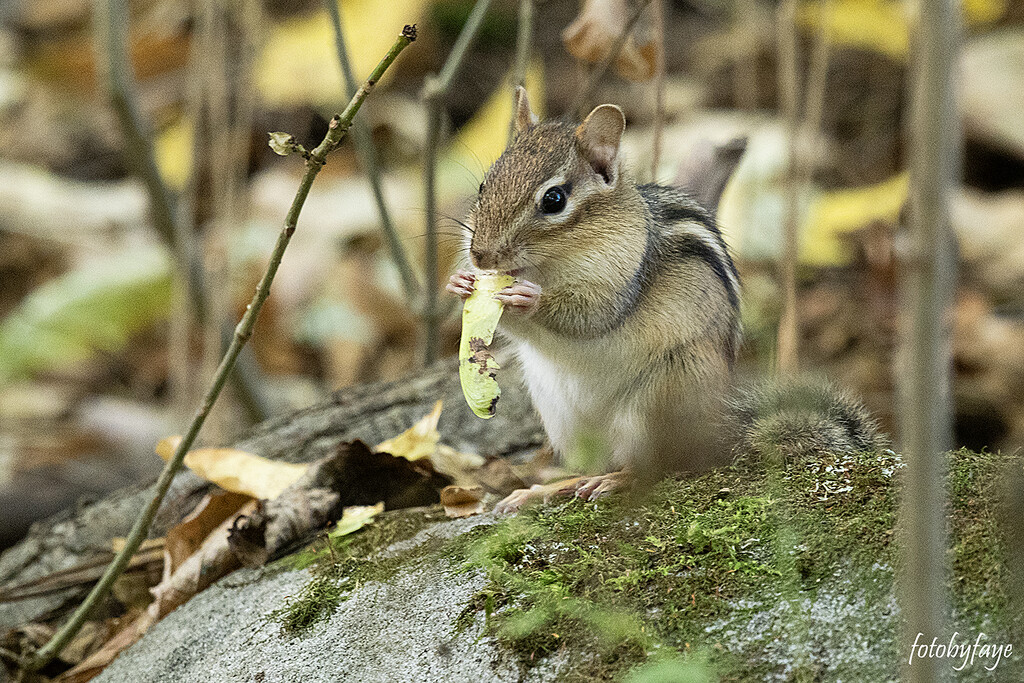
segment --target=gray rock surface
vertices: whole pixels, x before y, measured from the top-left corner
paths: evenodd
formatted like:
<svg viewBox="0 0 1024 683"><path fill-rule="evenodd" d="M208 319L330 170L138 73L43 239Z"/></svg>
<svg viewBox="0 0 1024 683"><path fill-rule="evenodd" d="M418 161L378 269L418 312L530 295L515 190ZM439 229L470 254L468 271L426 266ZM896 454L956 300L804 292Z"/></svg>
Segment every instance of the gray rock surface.
<svg viewBox="0 0 1024 683"><path fill-rule="evenodd" d="M307 683L349 681L390 683L396 681L551 681L558 671L554 666L533 667L525 680L516 662L487 637L480 638L482 622L457 631L454 623L470 599L486 583L482 572L463 572L447 557L429 557L421 562L414 562L383 583L371 581L351 593L328 619L315 625L302 635L290 636L269 615L297 593L310 578L309 570L274 573L263 570L240 571L215 584L157 624L146 637L119 657L95 681L99 683L130 681L137 683L252 683ZM411 553L428 541L448 538L494 520L488 515L437 524L381 552L385 555Z"/></svg>

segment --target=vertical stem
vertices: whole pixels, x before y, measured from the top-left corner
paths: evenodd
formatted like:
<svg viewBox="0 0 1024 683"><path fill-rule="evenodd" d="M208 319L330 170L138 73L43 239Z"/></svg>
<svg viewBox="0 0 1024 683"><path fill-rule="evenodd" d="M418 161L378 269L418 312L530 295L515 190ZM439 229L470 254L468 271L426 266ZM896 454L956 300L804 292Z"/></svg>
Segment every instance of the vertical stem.
<svg viewBox="0 0 1024 683"><path fill-rule="evenodd" d="M666 65L665 60L665 0L653 0L653 18L656 47L656 59L654 85L655 89L655 113L651 162L651 180L657 183L660 161L665 112Z"/></svg>
<svg viewBox="0 0 1024 683"><path fill-rule="evenodd" d="M384 194L381 170L371 133L361 120L356 120L353 126L352 133L353 141L360 164L366 172L377 208L385 240L401 279L405 295L411 300L419 293L420 285L389 211ZM348 97L354 96L358 85L348 54L343 32L338 4L338 0L325 0L325 4L331 19L334 33L337 54L345 82Z"/></svg>
<svg viewBox="0 0 1024 683"><path fill-rule="evenodd" d="M756 46L752 48L750 41L744 40L736 46L733 56L734 79L733 80L735 104L737 108L750 111L756 109L759 101L758 62ZM734 0L731 19L734 32L744 37L750 35L753 27L757 25L760 12L758 0Z"/></svg>
<svg viewBox="0 0 1024 683"><path fill-rule="evenodd" d="M784 245L781 267L781 284L784 299L777 340L777 370L782 373L791 374L798 370L798 329L796 293L796 270L798 254L799 189L797 181L798 151L800 130L799 119L800 94L797 57L796 0L783 0L778 13L779 67L779 85L782 112L785 119L788 141L785 190Z"/></svg>
<svg viewBox="0 0 1024 683"><path fill-rule="evenodd" d="M617 58L629 37L631 32L645 10L652 0L640 0L604 59L591 70L585 83L580 89L569 110L581 117L587 112L582 110L600 81Z"/></svg>
<svg viewBox="0 0 1024 683"><path fill-rule="evenodd" d="M466 21L445 63L437 76L428 76L425 82L422 96L427 106L427 131L424 174L425 180L425 204L426 210L425 285L426 292L423 313L425 328L425 361L428 365L436 360L439 352L441 312L438 306L438 251L436 223L436 169L443 115L442 102L481 25L492 0L477 0Z"/></svg>
<svg viewBox="0 0 1024 683"><path fill-rule="evenodd" d="M520 86L525 87L525 80L530 58L535 10L535 0L521 0L519 8L518 27L515 57L512 75L512 91L513 109L509 124L508 141L511 142L514 135L516 114L515 109L515 89Z"/></svg>
<svg viewBox="0 0 1024 683"><path fill-rule="evenodd" d="M426 244L425 250L426 294L424 309L424 320L426 329L425 348L425 363L429 365L438 359L440 340L440 313L438 309L438 245L436 221L436 170L442 115L439 103L435 98L427 102L427 144L425 152Z"/></svg>
<svg viewBox="0 0 1024 683"><path fill-rule="evenodd" d="M127 46L128 40L128 8L125 0L95 0L93 11L96 62L104 66L110 99L124 140L126 163L146 188L154 227L175 256L176 263L185 283L190 304L197 320L201 323L211 318L202 260L189 224L178 209L175 196L163 181L157 166L148 128L139 109ZM240 399L254 420L262 419L270 414L270 404L260 389L260 373L251 352L245 352L233 376ZM224 345L226 349L230 335L230 328L225 333Z"/></svg>
<svg viewBox="0 0 1024 683"><path fill-rule="evenodd" d="M901 511L906 529L901 602L906 632L903 651L907 652L919 633L925 642L944 637L948 602L944 591L947 573L944 503L945 460L943 452L952 442L950 406L951 343L950 314L955 281L955 258L949 211L950 197L957 177L960 151L959 124L955 109L954 70L958 48L957 4L952 0L921 0L913 77L911 125L911 177L910 248L907 261L905 327L901 389L901 435L907 466ZM906 680L917 683L938 680L948 668L937 659L915 659L906 668Z"/></svg>
<svg viewBox="0 0 1024 683"><path fill-rule="evenodd" d="M778 348L778 370L789 375L798 371L800 329L796 293L796 273L799 257L799 227L803 218L799 200L799 192L810 185L817 151L814 145L819 136L824 104L824 97L831 45L827 30L831 0L821 0L819 6L818 29L808 67L807 81L801 99L797 69L795 16L789 15L793 8L786 6L788 38L784 39L788 45L786 71L782 79L790 89L785 104L789 135L785 224L785 248L783 264L784 311L779 327Z"/></svg>

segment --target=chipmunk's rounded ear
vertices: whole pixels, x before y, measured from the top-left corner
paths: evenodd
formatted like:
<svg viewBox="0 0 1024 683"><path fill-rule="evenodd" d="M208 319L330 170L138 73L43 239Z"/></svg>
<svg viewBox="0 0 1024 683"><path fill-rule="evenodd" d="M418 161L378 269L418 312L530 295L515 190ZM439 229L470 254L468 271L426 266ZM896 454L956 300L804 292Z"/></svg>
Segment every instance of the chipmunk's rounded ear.
<svg viewBox="0 0 1024 683"><path fill-rule="evenodd" d="M582 153L596 173L602 176L606 184L613 185L617 179L619 146L626 122L624 114L618 106L610 104L604 104L593 109L583 122L576 130L575 134Z"/></svg>
<svg viewBox="0 0 1024 683"><path fill-rule="evenodd" d="M539 120L536 114L532 112L526 90L521 86L517 86L515 93L515 131L517 135L529 131L537 124Z"/></svg>

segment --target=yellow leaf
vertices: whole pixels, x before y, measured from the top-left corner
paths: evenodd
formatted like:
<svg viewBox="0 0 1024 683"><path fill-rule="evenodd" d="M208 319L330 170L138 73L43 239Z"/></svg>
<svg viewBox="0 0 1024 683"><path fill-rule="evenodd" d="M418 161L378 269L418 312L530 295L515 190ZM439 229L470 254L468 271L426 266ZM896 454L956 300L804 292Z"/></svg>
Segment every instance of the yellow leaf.
<svg viewBox="0 0 1024 683"><path fill-rule="evenodd" d="M1008 8L1008 0L963 0L963 10L968 23L974 25L991 23L997 21L1002 18Z"/></svg>
<svg viewBox="0 0 1024 683"><path fill-rule="evenodd" d="M908 12L907 3L897 0L834 0L826 20L827 34L830 41L836 45L866 49L878 52L898 60L906 59L909 51L909 39L912 17ZM962 11L965 20L970 26L991 23L1001 18L1008 7L1008 0L963 0ZM797 23L808 30L816 30L820 22L822 4L820 0L802 3L797 14Z"/></svg>
<svg viewBox="0 0 1024 683"><path fill-rule="evenodd" d="M256 81L262 100L270 105L292 107L302 103L318 106L335 106L347 100L329 16L324 9L311 14L292 17L270 26L267 39L256 68ZM389 0L386 12L382 12L379 0L347 0L339 3L349 57L357 79L361 81L370 73L401 31L405 23L413 23L422 16L427 0ZM386 80L392 75L390 69L382 79Z"/></svg>
<svg viewBox="0 0 1024 683"><path fill-rule="evenodd" d="M296 464L274 461L241 450L230 448L206 448L191 451L184 457L184 465L199 476L229 491L245 494L260 499L273 499L306 473L308 466L304 464ZM162 439L156 446L156 453L165 460L170 459L181 440L180 435Z"/></svg>
<svg viewBox="0 0 1024 683"><path fill-rule="evenodd" d="M431 457L436 449L440 438L437 426L443 405L442 401L438 400L431 412L422 418L414 425L402 433L377 445L374 450L380 452L385 452L398 457L403 457L409 460L417 460Z"/></svg>
<svg viewBox="0 0 1024 683"><path fill-rule="evenodd" d="M801 250L801 262L816 265L833 265L845 261L841 237L843 233L859 229L877 221L891 223L896 221L908 195L909 189L909 175L905 172L877 184L864 187L822 193L813 199L808 209L804 223Z"/></svg>
<svg viewBox="0 0 1024 683"><path fill-rule="evenodd" d="M506 79L494 92L481 109L460 130L451 147L451 162L464 174L463 168L488 167L501 155L507 143L515 89L510 80ZM535 112L543 119L543 90L542 65L539 58L531 61L526 74L525 85ZM479 178L466 187L475 192Z"/></svg>
<svg viewBox="0 0 1024 683"><path fill-rule="evenodd" d="M157 137L154 143L154 154L160 174L168 185L177 190L182 190L185 186L191 171L194 129L191 121L183 117L172 125L161 132Z"/></svg>
<svg viewBox="0 0 1024 683"><path fill-rule="evenodd" d="M384 503L380 502L375 505L369 506L353 506L344 508L343 515L333 530L329 532L329 537L333 539L353 533L367 524L378 514L384 510Z"/></svg>
<svg viewBox="0 0 1024 683"><path fill-rule="evenodd" d="M477 416L488 419L494 415L496 403L500 395L500 389L494 377L499 366L494 360L487 347L491 342L504 306L493 296L500 290L511 285L514 280L510 275L491 272L478 275L473 293L465 302L462 319L462 332L459 355L460 361L459 368L461 385L468 404Z"/></svg>
<svg viewBox="0 0 1024 683"><path fill-rule="evenodd" d="M826 18L826 33L830 41L836 45L861 48L879 52L895 59L905 59L909 48L909 20L903 3L896 0L836 0L830 4L831 10ZM798 10L797 19L798 24L809 29L816 30L820 20L822 3L818 2L804 2Z"/></svg>

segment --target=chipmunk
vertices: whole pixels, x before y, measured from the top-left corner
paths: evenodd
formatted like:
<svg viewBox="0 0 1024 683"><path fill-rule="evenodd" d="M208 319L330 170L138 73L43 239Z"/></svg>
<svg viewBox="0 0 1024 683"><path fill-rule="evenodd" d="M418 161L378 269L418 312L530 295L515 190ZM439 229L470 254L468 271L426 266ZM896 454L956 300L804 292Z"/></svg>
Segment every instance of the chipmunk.
<svg viewBox="0 0 1024 683"><path fill-rule="evenodd" d="M659 468L697 472L727 463L732 457L730 448L691 448L679 438L718 423L730 385L741 337L739 275L711 211L678 189L654 184L636 185L620 161L620 141L627 122L620 108L611 104L598 105L578 127L559 120L539 122L522 87L516 93L515 138L486 174L469 217L469 253L474 269L503 271L515 276L514 284L495 295L506 307L498 329L510 341L523 369L526 384L554 452L565 454L580 446L581 439L598 439L610 453L609 465L623 470L516 492L498 505L499 511L513 511L532 498L571 493L590 500L619 487L642 469ZM464 299L472 293L477 271L466 269L452 274L447 289Z"/></svg>

